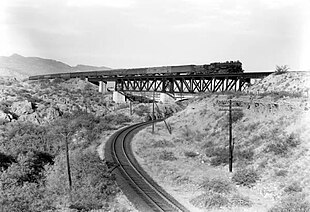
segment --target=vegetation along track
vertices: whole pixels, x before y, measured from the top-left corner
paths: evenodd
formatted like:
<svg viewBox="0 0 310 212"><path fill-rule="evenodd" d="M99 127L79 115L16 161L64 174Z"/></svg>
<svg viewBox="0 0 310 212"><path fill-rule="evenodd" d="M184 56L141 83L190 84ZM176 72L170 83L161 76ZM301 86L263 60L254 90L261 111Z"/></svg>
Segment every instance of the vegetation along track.
<svg viewBox="0 0 310 212"><path fill-rule="evenodd" d="M117 182L127 197L136 207L140 211L184 211L188 212L188 210L160 187L140 166L134 156L131 147L131 141L135 133L142 129L152 122L145 122L126 127L118 131L110 137L106 145L105 155L107 161L118 166L113 172L115 173Z"/></svg>

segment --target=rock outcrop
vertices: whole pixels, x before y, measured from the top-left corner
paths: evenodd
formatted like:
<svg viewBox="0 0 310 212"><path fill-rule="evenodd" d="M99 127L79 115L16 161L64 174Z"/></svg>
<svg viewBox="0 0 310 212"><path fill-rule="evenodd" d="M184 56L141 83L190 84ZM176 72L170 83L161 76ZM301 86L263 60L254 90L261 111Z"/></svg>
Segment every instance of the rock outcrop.
<svg viewBox="0 0 310 212"><path fill-rule="evenodd" d="M25 101L21 101L13 102L11 108L11 112L19 116L30 114L34 112L33 108L32 103L26 100Z"/></svg>

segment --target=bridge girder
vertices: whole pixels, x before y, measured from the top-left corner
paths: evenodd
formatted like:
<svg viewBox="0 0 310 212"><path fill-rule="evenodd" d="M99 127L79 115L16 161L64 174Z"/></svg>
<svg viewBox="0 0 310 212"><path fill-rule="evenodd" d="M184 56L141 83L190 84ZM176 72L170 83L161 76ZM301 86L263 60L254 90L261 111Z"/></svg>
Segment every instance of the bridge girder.
<svg viewBox="0 0 310 212"><path fill-rule="evenodd" d="M122 91L144 91L149 92L151 91L167 93L188 93L211 92L236 91L241 91L245 89L248 83L250 83L251 78L248 77L246 78L239 76L235 76L231 77L227 76L223 77L218 77L187 75L182 76L178 76L144 77L125 77L116 79L115 84L115 90Z"/></svg>

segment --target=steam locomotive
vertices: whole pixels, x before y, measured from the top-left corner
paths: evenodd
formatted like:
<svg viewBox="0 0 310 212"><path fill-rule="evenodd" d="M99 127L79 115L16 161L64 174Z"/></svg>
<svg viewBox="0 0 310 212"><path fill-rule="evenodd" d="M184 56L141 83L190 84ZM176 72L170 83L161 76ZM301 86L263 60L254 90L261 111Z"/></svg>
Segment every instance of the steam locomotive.
<svg viewBox="0 0 310 212"><path fill-rule="evenodd" d="M118 77L150 75L173 75L196 74L220 74L239 73L243 73L242 67L242 63L239 61L229 61L225 62L218 62L202 65L192 65L170 66L154 67L144 68L122 69L103 70L103 71L98 70L96 71L78 72L62 73L42 75L30 76L28 80L50 79L61 78L67 79L72 78L101 78Z"/></svg>

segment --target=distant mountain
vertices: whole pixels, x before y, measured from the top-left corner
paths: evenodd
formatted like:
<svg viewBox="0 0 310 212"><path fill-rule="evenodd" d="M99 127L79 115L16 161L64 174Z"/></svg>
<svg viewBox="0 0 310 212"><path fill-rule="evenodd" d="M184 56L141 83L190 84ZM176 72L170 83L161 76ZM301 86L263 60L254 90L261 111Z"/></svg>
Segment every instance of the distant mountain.
<svg viewBox="0 0 310 212"><path fill-rule="evenodd" d="M0 56L0 76L10 76L18 78L24 78L32 75L49 74L67 72L72 72L92 70L107 70L110 68L104 67L100 67L85 65L78 65L73 67L69 65L62 62L50 59L45 59L37 57L24 57L18 54L14 54L8 57Z"/></svg>

